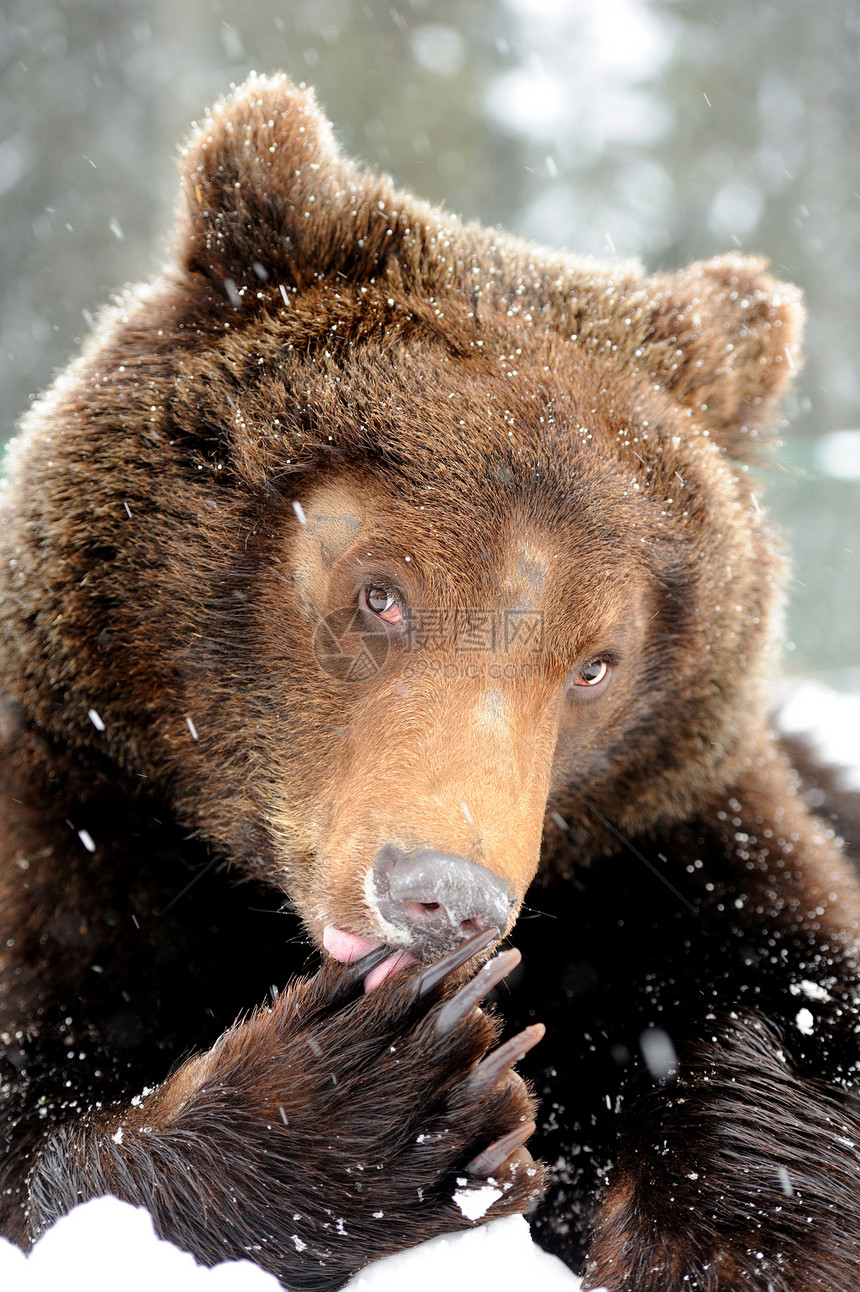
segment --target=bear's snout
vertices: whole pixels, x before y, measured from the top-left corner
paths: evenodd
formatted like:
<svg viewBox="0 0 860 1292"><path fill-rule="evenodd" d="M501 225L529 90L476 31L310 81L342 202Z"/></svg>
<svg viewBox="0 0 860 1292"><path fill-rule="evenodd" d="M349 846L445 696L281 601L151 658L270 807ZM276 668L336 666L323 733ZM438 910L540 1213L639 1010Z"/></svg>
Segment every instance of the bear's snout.
<svg viewBox="0 0 860 1292"><path fill-rule="evenodd" d="M495 928L502 934L506 931L515 904L504 881L485 867L454 854L426 849L406 855L396 845L386 844L378 853L371 872L370 898L382 919L408 935L410 948L418 955L442 954L476 931Z"/></svg>

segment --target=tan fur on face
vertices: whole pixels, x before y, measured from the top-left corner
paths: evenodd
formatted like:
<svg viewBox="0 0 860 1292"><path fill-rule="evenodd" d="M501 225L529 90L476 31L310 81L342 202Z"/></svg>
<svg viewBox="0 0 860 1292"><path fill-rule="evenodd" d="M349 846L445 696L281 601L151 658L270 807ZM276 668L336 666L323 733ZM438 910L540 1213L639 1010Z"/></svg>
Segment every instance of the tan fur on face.
<svg viewBox="0 0 860 1292"><path fill-rule="evenodd" d="M415 630L399 642L395 637L380 673L359 686L342 683L338 752L328 764L328 789L320 798L329 806L317 816L313 847L316 896L309 893L312 926L318 937L328 922L371 936L400 940L403 935L381 927L367 899L368 875L379 850L391 843L407 854L427 848L458 855L485 866L505 881L517 909L537 867L543 819L561 708L564 665L548 668L537 638L506 633L510 612L518 623L528 594L532 615L542 619L541 589L551 562L542 543L519 548L505 571L484 570L488 580L458 594L479 616L478 626L487 636L487 649L471 649L464 608L419 577L428 557L403 530L403 505L379 487L336 482L312 491L301 506L305 521L294 534L290 557L302 599L322 617L354 594L354 583L366 571L392 568L395 555L415 550L415 558L402 564L403 584L409 573ZM272 815L273 828L288 837L294 826L292 807ZM431 629L422 631L422 612L433 614Z"/></svg>
<svg viewBox="0 0 860 1292"><path fill-rule="evenodd" d="M544 711L532 721L536 704L520 687L507 689L505 711L514 720L489 723L482 719L487 682L467 679L380 688L366 714L359 714L343 750L349 778L337 781L336 805L318 858L327 883L318 916L371 935L379 931L356 917L365 904L365 877L381 847L391 842L407 853L427 848L458 855L486 866L505 881L517 908L536 869L555 737L555 714L544 701Z"/></svg>
<svg viewBox="0 0 860 1292"><path fill-rule="evenodd" d="M296 585L306 603L314 607L319 603L319 588L327 583L333 566L337 565L355 544L366 522L370 499L357 488L351 488L347 482L338 481L315 490L299 507L297 517L300 527L296 532L291 560L296 574Z"/></svg>

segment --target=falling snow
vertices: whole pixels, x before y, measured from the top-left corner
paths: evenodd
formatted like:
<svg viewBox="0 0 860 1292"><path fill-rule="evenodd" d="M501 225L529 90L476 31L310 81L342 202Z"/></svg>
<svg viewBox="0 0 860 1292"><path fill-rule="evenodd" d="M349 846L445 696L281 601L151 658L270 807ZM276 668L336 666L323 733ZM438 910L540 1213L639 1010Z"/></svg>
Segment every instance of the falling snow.
<svg viewBox="0 0 860 1292"><path fill-rule="evenodd" d="M808 1036L813 1034L815 1025L814 1018L811 1012L805 1008L801 1008L796 1015L796 1025L801 1034Z"/></svg>

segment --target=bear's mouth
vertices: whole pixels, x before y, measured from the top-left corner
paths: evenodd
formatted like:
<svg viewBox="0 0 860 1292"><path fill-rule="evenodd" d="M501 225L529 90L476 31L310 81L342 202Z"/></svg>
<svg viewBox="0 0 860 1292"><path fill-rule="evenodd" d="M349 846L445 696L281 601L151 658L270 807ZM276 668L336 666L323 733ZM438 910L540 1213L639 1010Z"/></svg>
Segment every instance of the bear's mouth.
<svg viewBox="0 0 860 1292"><path fill-rule="evenodd" d="M382 944L348 932L328 924L324 929L322 938L324 949L336 960L344 964L350 964L380 948ZM392 950L391 954L373 967L364 977L364 991L371 992L399 970L418 963L417 958L407 951Z"/></svg>

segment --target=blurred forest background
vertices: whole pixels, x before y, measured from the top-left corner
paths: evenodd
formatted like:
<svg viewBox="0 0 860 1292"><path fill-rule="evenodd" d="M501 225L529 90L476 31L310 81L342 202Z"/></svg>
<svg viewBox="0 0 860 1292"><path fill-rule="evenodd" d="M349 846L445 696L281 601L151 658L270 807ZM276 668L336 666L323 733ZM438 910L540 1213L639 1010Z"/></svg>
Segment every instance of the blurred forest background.
<svg viewBox="0 0 860 1292"><path fill-rule="evenodd" d="M12 435L19 414L85 334L100 303L124 283L152 272L163 255L176 191L174 156L192 118L250 70L282 69L316 86L346 148L446 208L584 253L640 255L653 270L736 247L769 255L777 272L804 287L810 315L805 373L788 405L780 464L768 473L771 508L789 530L795 559L787 667L860 691L860 1L850 0L389 0L0 0L0 439Z"/></svg>

